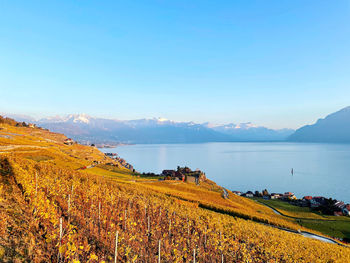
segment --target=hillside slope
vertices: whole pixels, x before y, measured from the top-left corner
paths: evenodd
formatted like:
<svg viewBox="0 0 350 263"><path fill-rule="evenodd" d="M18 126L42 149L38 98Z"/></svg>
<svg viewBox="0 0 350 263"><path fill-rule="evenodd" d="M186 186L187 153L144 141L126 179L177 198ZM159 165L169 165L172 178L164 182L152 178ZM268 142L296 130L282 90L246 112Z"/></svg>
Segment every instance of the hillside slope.
<svg viewBox="0 0 350 263"><path fill-rule="evenodd" d="M94 147L63 144L65 136L35 128L17 127L7 124L0 124L0 222L0 262L112 262L116 254L116 233L118 233L117 262L156 262L160 256L161 262L193 262L194 255L197 262L295 262L350 262L350 248L325 243L276 229L270 226L280 226L291 229L300 229L299 225L273 213L270 209L255 202L229 193L229 199L222 198L222 188L208 179L199 186L193 184L174 181L161 181L145 178L133 173L126 169L111 165L112 160L106 157ZM98 166L83 170L79 168L89 166L99 161Z"/></svg>
<svg viewBox="0 0 350 263"><path fill-rule="evenodd" d="M315 124L311 125L307 125L295 131L288 139L289 141L304 142L315 142L338 143L350 143L350 107L347 107L339 111L331 114L327 116L323 119L319 119Z"/></svg>

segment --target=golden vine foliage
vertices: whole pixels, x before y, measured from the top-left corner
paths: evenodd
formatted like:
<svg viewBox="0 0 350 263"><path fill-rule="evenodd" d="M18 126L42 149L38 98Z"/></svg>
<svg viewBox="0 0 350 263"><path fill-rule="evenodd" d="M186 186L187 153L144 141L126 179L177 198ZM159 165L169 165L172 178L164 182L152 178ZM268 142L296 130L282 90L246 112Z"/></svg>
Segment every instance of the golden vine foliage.
<svg viewBox="0 0 350 263"><path fill-rule="evenodd" d="M225 262L349 262L350 258L348 248L338 246L302 237L292 233L288 233L260 224L184 204L171 197L153 191L136 184L120 184L112 180L89 174L17 157L5 157L12 171L5 176L13 176L17 185L21 188L29 207L33 212L33 219L45 241L45 245L53 262L60 258L62 262L109 262L114 258L115 234L119 231L118 262L153 262L157 260L158 243L161 239L161 258L163 262L192 262L194 249L197 262L219 262L223 256ZM63 234L60 240L60 217L63 222Z"/></svg>
<svg viewBox="0 0 350 263"><path fill-rule="evenodd" d="M197 262L277 262L350 262L350 248L326 243L276 229L252 220L296 229L297 225L274 214L267 209L249 200L231 195L229 200L223 199L220 194L220 188L212 182L208 181L199 186L183 183L159 182L124 175L115 177L113 172L95 168L84 171L76 170L79 165L86 165L89 147L76 146L68 147L57 141L50 146L45 142L36 143L37 136L27 137L25 127L18 131L26 135L20 138L22 143L26 141L29 145L40 145L46 149L23 148L19 151L10 151L0 155L0 242L0 261L7 262L21 261L46 262L113 262L115 254L115 236L118 231L118 262L157 262L159 255L162 262L193 262L194 254ZM97 158L104 161L104 157L95 152L89 152ZM53 157L44 159L32 158L45 155ZM161 254L158 255L159 240Z"/></svg>

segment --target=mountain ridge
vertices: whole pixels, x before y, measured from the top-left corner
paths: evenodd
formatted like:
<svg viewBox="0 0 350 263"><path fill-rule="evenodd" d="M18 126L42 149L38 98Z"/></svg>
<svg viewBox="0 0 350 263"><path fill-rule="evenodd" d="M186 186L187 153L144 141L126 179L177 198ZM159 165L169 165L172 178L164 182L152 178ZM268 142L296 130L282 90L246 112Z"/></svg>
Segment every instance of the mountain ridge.
<svg viewBox="0 0 350 263"><path fill-rule="evenodd" d="M310 125L306 125L296 130L293 134L288 137L288 141L301 142L314 142L337 143L350 143L350 106L349 106L328 115L324 118L318 119L315 123Z"/></svg>
<svg viewBox="0 0 350 263"><path fill-rule="evenodd" d="M64 133L76 140L83 142L104 143L186 143L213 142L231 142L254 141L282 141L294 131L290 129L275 130L260 126L255 125L250 122L236 124L232 123L220 125L208 123L182 122L173 121L163 118L147 118L132 120L123 120L92 117L86 114L71 114L63 116L55 116L43 118L36 120L28 116L22 118L14 114L7 117L13 117L21 121L26 121L33 122L38 125L56 132Z"/></svg>

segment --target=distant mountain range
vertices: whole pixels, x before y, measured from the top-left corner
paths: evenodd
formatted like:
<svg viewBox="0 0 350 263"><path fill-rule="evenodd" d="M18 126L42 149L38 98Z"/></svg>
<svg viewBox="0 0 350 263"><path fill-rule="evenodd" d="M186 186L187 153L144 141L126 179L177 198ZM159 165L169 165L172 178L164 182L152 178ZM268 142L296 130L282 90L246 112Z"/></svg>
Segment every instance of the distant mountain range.
<svg viewBox="0 0 350 263"><path fill-rule="evenodd" d="M78 141L88 143L189 143L212 142L267 141L283 141L295 131L288 129L276 130L254 125L250 123L215 125L209 123L199 124L192 122L177 122L161 118L130 120L120 120L97 118L92 117L85 114L75 114L64 116L59 116L51 117L35 120L29 116L5 114L7 116L15 119L18 121L24 121L34 123L41 127L50 129L52 131L62 133Z"/></svg>
<svg viewBox="0 0 350 263"><path fill-rule="evenodd" d="M319 119L315 124L311 125L307 125L297 130L291 135L288 138L289 141L300 142L315 142L338 143L350 143L350 107L346 107L337 112L331 114L327 116L323 119Z"/></svg>

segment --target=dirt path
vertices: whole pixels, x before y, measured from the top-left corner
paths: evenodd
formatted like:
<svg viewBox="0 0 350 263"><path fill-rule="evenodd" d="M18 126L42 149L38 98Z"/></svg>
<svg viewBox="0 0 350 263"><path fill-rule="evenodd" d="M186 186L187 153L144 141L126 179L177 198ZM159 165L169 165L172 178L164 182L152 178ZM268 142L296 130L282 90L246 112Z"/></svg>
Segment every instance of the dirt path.
<svg viewBox="0 0 350 263"><path fill-rule="evenodd" d="M39 149L43 149L48 147L41 146L25 145L0 145L0 152L7 152L15 149L22 148Z"/></svg>

